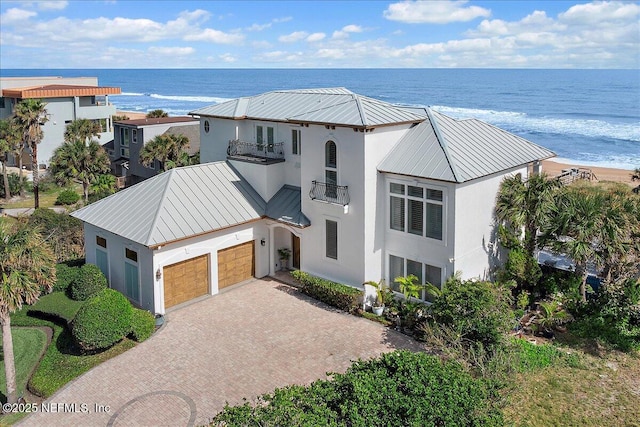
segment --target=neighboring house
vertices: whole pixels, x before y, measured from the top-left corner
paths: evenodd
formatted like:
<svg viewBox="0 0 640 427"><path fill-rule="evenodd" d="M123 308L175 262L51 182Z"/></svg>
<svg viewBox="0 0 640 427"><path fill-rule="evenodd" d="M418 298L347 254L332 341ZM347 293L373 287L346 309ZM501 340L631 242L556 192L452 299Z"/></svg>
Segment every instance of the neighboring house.
<svg viewBox="0 0 640 427"><path fill-rule="evenodd" d="M116 112L116 107L109 102L109 95L116 95L121 93L121 89L116 87L98 87L98 79L94 77L65 78L61 77L0 77L0 119L4 119L12 115L16 104L24 99L42 99L46 106L48 121L42 126L43 134L43 139L38 147L38 160L40 164L48 165L51 157L56 148L64 141L64 134L67 124L77 119L90 119L100 124L102 131L99 136L100 140L105 142L113 139L113 128L112 117ZM24 164L29 168L32 166L27 148L25 152Z"/></svg>
<svg viewBox="0 0 640 427"><path fill-rule="evenodd" d="M162 169L162 165L157 161L150 167L143 166L139 161L140 151L144 145L157 136L164 134L182 134L189 139L190 145L187 150L190 156L197 153L200 148L199 121L191 117L166 117L162 118L149 118L118 121L114 122L114 139L104 146L110 156L112 164L112 173L119 178L120 186L126 182L127 185L132 185L158 174Z"/></svg>
<svg viewBox="0 0 640 427"><path fill-rule="evenodd" d="M274 274L279 267L278 249L288 247L293 253L288 266L359 287L364 281L384 279L392 284L395 277L413 274L438 286L458 270L464 278L487 278L498 259L493 218L494 203L500 182L505 176L517 173L527 176L531 164L539 169L539 160L555 156L551 151L478 120L456 120L428 109L405 108L358 95L342 88L271 92L251 97L237 99L191 112L200 117L202 165L172 170L72 213L85 223L86 261L98 264L110 279L111 286L124 292L136 304L157 313L200 296L218 293L221 289L250 278Z"/></svg>

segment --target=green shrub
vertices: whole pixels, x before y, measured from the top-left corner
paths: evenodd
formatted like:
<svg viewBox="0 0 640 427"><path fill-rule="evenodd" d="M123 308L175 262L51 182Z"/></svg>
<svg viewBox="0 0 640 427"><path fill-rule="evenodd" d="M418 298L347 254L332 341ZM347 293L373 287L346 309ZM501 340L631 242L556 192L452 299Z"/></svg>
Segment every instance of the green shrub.
<svg viewBox="0 0 640 427"><path fill-rule="evenodd" d="M72 334L79 347L85 351L91 351L105 349L116 343L128 335L131 330L133 307L124 295L112 289L104 289L96 295L85 302L78 312L72 323Z"/></svg>
<svg viewBox="0 0 640 427"><path fill-rule="evenodd" d="M310 296L327 304L348 312L354 311L360 307L363 291L356 288L317 277L301 271L292 271L291 274L300 284L301 291Z"/></svg>
<svg viewBox="0 0 640 427"><path fill-rule="evenodd" d="M64 263L60 263L56 265L56 282L53 287L52 292L67 292L71 284L75 281L79 274L80 268L76 267L71 267Z"/></svg>
<svg viewBox="0 0 640 427"><path fill-rule="evenodd" d="M8 176L10 196L14 196L19 194L21 188L25 188L25 185L27 181L24 175L21 182L20 177L17 173L9 173ZM0 185L0 197L5 198L4 185Z"/></svg>
<svg viewBox="0 0 640 427"><path fill-rule="evenodd" d="M496 407L496 391L485 380L475 379L454 362L443 363L438 358L422 353L396 351L368 361L357 361L343 374L334 374L333 379L317 381L308 386L291 386L276 390L271 394L263 395L255 407L249 404L233 407L228 406L213 419L212 425L225 426L270 425L395 426L482 426L503 425L502 413Z"/></svg>
<svg viewBox="0 0 640 427"><path fill-rule="evenodd" d="M435 322L448 326L457 332L464 340L481 344L485 349L490 349L502 343L506 333L514 327L514 314L511 308L511 292L507 287L489 282L468 280L464 281L454 276L446 282L440 295L436 297L431 307L431 313Z"/></svg>
<svg viewBox="0 0 640 427"><path fill-rule="evenodd" d="M73 190L69 189L64 189L59 193L57 198L55 202L56 205L72 205L78 202L80 198L79 194Z"/></svg>
<svg viewBox="0 0 640 427"><path fill-rule="evenodd" d="M152 335L155 329L155 317L148 310L135 309L133 311L131 327L131 338L138 342L144 341Z"/></svg>
<svg viewBox="0 0 640 427"><path fill-rule="evenodd" d="M75 280L71 283L70 292L71 296L74 300L83 301L88 299L104 289L107 288L107 280L103 273L96 265L90 264L86 264L81 267Z"/></svg>

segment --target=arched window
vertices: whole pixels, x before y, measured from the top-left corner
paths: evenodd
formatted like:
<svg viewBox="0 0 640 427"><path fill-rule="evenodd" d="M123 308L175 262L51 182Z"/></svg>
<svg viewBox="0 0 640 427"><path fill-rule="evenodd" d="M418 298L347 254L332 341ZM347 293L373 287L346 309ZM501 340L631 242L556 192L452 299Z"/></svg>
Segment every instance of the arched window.
<svg viewBox="0 0 640 427"><path fill-rule="evenodd" d="M336 144L332 141L328 141L325 145L325 167L330 168L337 169L337 155Z"/></svg>

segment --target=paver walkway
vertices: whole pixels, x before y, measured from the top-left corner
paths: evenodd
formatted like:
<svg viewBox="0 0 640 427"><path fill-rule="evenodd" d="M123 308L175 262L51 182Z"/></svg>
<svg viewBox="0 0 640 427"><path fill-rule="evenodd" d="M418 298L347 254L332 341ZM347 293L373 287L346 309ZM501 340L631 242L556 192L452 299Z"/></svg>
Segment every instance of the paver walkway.
<svg viewBox="0 0 640 427"><path fill-rule="evenodd" d="M390 330L377 323L336 311L301 294L291 287L269 280L257 280L169 313L164 327L147 341L93 369L68 385L45 402L51 412L31 414L20 424L26 426L127 426L202 425L223 408L225 403L236 404L290 383L305 384L326 376L326 372L343 372L356 358L370 358L395 348L419 349L419 345L407 337Z"/></svg>

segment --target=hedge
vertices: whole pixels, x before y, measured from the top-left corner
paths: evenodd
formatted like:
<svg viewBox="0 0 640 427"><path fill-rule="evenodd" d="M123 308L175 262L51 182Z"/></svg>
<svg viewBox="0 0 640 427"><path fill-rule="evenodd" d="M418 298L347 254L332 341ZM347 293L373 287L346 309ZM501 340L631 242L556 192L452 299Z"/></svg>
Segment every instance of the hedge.
<svg viewBox="0 0 640 427"><path fill-rule="evenodd" d="M116 343L129 334L132 322L133 308L125 296L119 292L111 289L105 289L85 302L78 312L72 324L72 334L76 342L83 351L91 351L105 349Z"/></svg>
<svg viewBox="0 0 640 427"><path fill-rule="evenodd" d="M67 323L71 322L84 303L81 301L76 301L70 298L63 292L54 292L47 295L41 296L37 302L31 306L28 306L28 310L30 314L34 313L43 315L47 318L56 317L61 319Z"/></svg>
<svg viewBox="0 0 640 427"><path fill-rule="evenodd" d="M53 287L52 292L67 292L71 284L75 281L79 274L80 268L78 267L71 267L64 263L60 263L56 265L56 281Z"/></svg>
<svg viewBox="0 0 640 427"><path fill-rule="evenodd" d="M73 190L69 189L65 189L60 192L55 202L56 205L72 205L78 202L80 198L79 194Z"/></svg>
<svg viewBox="0 0 640 427"><path fill-rule="evenodd" d="M352 312L359 308L364 294L362 290L346 285L317 277L301 271L292 271L291 274L300 284L300 290L304 293L327 304L348 312Z"/></svg>
<svg viewBox="0 0 640 427"><path fill-rule="evenodd" d="M130 337L138 342L144 341L152 335L155 329L155 316L147 310L135 309L133 311Z"/></svg>
<svg viewBox="0 0 640 427"><path fill-rule="evenodd" d="M262 396L255 406L248 403L234 407L226 406L223 411L214 417L211 425L218 426L278 425L289 426L315 425L350 426L495 426L504 424L499 405L498 389L486 380L474 378L455 362L442 362L435 356L401 350L385 354L379 358L367 361L357 361L343 374L333 374L333 379L317 381L308 386L289 386Z"/></svg>
<svg viewBox="0 0 640 427"><path fill-rule="evenodd" d="M100 269L96 265L90 264L84 264L79 270L79 272L75 280L71 283L70 292L71 296L74 300L83 301L88 299L104 289L108 286L106 278Z"/></svg>

